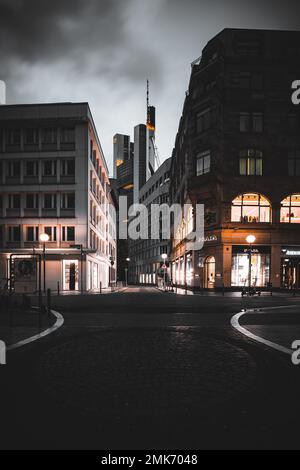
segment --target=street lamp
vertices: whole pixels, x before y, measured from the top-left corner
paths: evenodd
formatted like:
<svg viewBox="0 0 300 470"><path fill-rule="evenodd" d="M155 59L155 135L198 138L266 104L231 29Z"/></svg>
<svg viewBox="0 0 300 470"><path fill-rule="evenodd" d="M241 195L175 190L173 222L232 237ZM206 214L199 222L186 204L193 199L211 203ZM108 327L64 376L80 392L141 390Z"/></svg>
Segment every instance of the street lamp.
<svg viewBox="0 0 300 470"><path fill-rule="evenodd" d="M128 265L125 269L125 284L127 288L128 282ZM130 262L130 258L128 256L126 259L127 264L128 263Z"/></svg>
<svg viewBox="0 0 300 470"><path fill-rule="evenodd" d="M253 235L248 235L246 238L246 240L249 245L249 274L248 272L249 278L249 295L251 294L251 290L252 268L252 259L251 261L252 255L252 246L255 242L256 241L256 237Z"/></svg>
<svg viewBox="0 0 300 470"><path fill-rule="evenodd" d="M168 255L164 253L164 254L161 255L162 258L164 262L164 267L163 265L164 273L164 287L166 291L166 271L167 267L166 265L166 261L168 257Z"/></svg>
<svg viewBox="0 0 300 470"><path fill-rule="evenodd" d="M40 242L44 243L43 244L43 288L44 294L46 291L46 244L49 240L50 238L48 234L46 233L44 233L40 235Z"/></svg>

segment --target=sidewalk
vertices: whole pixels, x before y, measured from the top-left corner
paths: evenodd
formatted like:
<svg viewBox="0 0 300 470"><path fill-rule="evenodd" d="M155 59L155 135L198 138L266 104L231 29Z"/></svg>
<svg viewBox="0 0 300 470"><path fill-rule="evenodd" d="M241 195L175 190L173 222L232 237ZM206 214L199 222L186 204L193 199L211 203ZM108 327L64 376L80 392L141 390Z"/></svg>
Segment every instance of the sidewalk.
<svg viewBox="0 0 300 470"><path fill-rule="evenodd" d="M211 291L207 290L199 291L193 291L188 289L186 290L183 288L173 288L174 292L170 290L165 291L163 287L158 287L156 288L162 292L178 295L189 295L204 297L224 297L241 298L242 296L240 291L224 291L224 293L221 291ZM300 300L300 292L295 295L291 292L274 292L273 290L272 294L269 292L261 292L261 297L278 297L285 298L296 299ZM259 298L257 295L252 298ZM248 298L246 295L244 298Z"/></svg>
<svg viewBox="0 0 300 470"><path fill-rule="evenodd" d="M99 295L103 295L119 293L124 291L129 287L118 287L113 289L109 288L103 288L100 293L100 290L84 291L83 292L79 291L60 291L58 296L58 294L57 290L52 290L51 293L51 297L66 296L84 296ZM36 294L29 294L29 297L38 297L38 293L34 293ZM44 298L44 293L43 296Z"/></svg>
<svg viewBox="0 0 300 470"><path fill-rule="evenodd" d="M25 311L15 310L11 312L5 311L1 311L0 316L0 340L4 341L8 347L9 346L23 340L35 335L52 326L56 320L54 316L48 317L47 312L40 315L38 310L32 310L27 312ZM5 310L2 307L1 305L1 310Z"/></svg>

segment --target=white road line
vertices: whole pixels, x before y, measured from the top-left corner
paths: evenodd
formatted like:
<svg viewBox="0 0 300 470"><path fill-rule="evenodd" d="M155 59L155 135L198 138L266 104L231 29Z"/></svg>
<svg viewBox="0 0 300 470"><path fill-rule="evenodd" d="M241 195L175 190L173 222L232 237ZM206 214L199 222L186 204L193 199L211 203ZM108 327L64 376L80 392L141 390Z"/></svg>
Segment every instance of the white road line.
<svg viewBox="0 0 300 470"><path fill-rule="evenodd" d="M47 336L60 328L64 323L64 319L62 315L58 312L51 310L51 313L56 317L56 321L54 325L51 327L43 331L38 334L18 342L12 345L8 346L7 347L7 351L15 350L16 349L36 341L42 338Z"/></svg>
<svg viewBox="0 0 300 470"><path fill-rule="evenodd" d="M271 341L267 340L252 333L248 330L240 325L239 320L242 316L252 311L250 310L244 311L234 315L231 319L231 326L244 335L253 340L285 354L292 355L294 351ZM274 309L291 308L296 306L284 306L282 307L273 307L262 308L258 311L270 310Z"/></svg>

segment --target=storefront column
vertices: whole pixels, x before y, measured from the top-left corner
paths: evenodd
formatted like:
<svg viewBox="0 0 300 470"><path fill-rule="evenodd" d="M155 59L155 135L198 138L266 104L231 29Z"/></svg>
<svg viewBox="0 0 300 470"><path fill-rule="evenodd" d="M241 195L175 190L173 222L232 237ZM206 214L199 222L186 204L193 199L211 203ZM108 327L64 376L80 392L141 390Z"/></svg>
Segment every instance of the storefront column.
<svg viewBox="0 0 300 470"><path fill-rule="evenodd" d="M226 288L230 288L231 286L231 281L232 261L232 246L230 245L224 245L223 248L223 279L224 287Z"/></svg>
<svg viewBox="0 0 300 470"><path fill-rule="evenodd" d="M274 244L271 248L271 282L274 288L280 288L281 286L281 246L275 245Z"/></svg>

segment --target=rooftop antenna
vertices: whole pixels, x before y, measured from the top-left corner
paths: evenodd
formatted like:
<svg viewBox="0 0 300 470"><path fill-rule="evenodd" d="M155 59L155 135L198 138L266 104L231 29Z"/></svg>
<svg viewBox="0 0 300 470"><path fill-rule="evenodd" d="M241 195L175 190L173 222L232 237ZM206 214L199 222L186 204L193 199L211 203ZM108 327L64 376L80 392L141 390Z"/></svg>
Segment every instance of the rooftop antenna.
<svg viewBox="0 0 300 470"><path fill-rule="evenodd" d="M147 124L148 124L150 119L149 110L149 79L147 79L147 96L146 100L147 110Z"/></svg>

